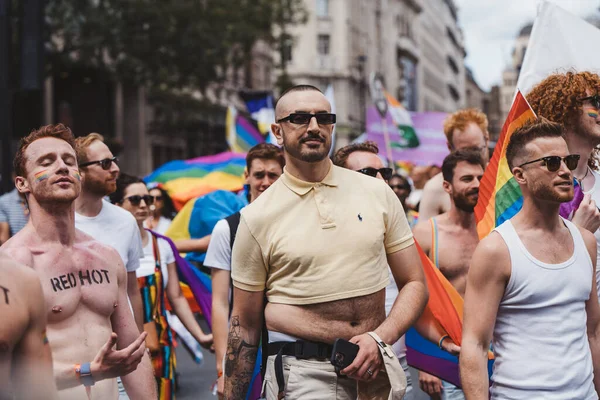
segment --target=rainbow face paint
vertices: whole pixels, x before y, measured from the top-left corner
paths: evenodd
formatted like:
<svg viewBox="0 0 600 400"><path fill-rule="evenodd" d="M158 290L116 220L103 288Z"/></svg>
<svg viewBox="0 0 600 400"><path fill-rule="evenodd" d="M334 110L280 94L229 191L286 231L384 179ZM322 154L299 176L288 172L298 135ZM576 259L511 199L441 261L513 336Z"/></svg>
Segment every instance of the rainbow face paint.
<svg viewBox="0 0 600 400"><path fill-rule="evenodd" d="M594 108L585 109L588 116L593 118L597 118L599 114L598 110Z"/></svg>
<svg viewBox="0 0 600 400"><path fill-rule="evenodd" d="M81 181L81 177L78 171L75 171L74 170L73 175L75 178L76 179L79 181Z"/></svg>
<svg viewBox="0 0 600 400"><path fill-rule="evenodd" d="M40 182L44 180L49 178L49 175L48 170L44 170L35 174L35 180L38 182Z"/></svg>

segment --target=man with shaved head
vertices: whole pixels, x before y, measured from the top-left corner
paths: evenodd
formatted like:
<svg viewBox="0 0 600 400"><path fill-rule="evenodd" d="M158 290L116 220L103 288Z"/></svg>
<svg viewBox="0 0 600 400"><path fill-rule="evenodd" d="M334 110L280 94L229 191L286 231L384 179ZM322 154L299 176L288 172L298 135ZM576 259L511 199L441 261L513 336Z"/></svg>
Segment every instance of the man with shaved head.
<svg viewBox="0 0 600 400"><path fill-rule="evenodd" d="M229 399L243 398L250 383L264 318L269 332L268 355L263 396L268 399L282 398L291 399L309 398L356 399L359 392L373 393L377 387L404 379L399 363L386 344L395 343L421 314L428 296L418 254L402 207L397 197L385 182L333 165L328 156L336 117L324 95L314 86L298 85L283 93L276 107L276 122L271 129L284 150L286 165L283 176L242 212L232 255L232 275L235 301L232 313L225 366L225 397ZM356 357L339 371L329 362L335 339L345 339L360 346ZM385 288L388 283L388 263L400 291L388 318L385 312ZM404 390L391 389L392 398L401 398ZM386 360L381 356L380 348L386 350ZM399 368L389 366L392 358Z"/></svg>

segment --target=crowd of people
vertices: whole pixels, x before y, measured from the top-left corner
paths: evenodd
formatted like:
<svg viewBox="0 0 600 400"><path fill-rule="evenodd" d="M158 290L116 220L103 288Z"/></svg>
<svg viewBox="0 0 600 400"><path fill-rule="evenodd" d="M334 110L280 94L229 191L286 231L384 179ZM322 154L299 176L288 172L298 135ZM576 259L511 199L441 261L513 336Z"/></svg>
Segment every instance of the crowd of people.
<svg viewBox="0 0 600 400"><path fill-rule="evenodd" d="M120 171L117 159L98 133L76 138L63 124L43 126L23 139L15 157L15 189L0 198L0 308L10 323L0 327L0 399L176 399L175 337L185 337L216 353L216 395L226 399L413 399L415 384L433 399L598 399L600 388L600 275L596 268L600 237L600 159L597 148L600 144L600 76L587 72L568 72L547 77L526 96L537 117L515 130L506 149L506 160L523 197L521 210L480 241L475 213L481 183L490 158L487 117L480 110L462 109L448 116L443 127L450 153L439 167L415 167L410 173L385 165L374 142L354 143L341 148L329 159L335 117L325 96L314 86L297 85L282 94L275 107L276 121L271 127L278 144L258 144L246 154L247 207L217 222L210 236L173 242L164 236L177 213L165 188ZM465 302L462 343L455 343L441 327L423 323L429 292L415 241ZM177 260L187 251L207 252L202 267L212 271L211 333L203 330L181 290ZM461 388L423 371L411 378L404 335L411 326L441 349L459 357ZM584 196L569 218L559 216L560 205L573 200L576 185ZM491 379L487 367L489 349L496 355ZM253 395L257 367L261 369L262 384Z"/></svg>

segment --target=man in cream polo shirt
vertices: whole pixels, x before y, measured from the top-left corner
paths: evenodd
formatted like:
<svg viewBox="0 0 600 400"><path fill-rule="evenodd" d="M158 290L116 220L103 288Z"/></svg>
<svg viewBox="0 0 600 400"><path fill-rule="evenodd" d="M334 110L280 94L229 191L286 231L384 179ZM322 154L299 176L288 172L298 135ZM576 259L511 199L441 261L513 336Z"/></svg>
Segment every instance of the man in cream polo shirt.
<svg viewBox="0 0 600 400"><path fill-rule="evenodd" d="M234 283L234 301L225 366L225 398L238 399L244 396L250 383L264 317L270 336L263 394L269 400L285 395L287 399L312 398L356 399L358 392L367 390L389 378L380 372L384 365L377 342L367 332L374 332L387 344L396 342L420 315L428 297L419 257L401 204L391 189L382 181L334 166L328 158L335 115L330 113L330 104L316 87L301 85L284 92L276 107L277 123L272 125L273 132L284 149L286 164L283 176L259 198L243 210L232 255L232 276ZM337 337L348 340L361 347L354 362L338 374L329 361L331 346ZM385 312L385 288L388 283L388 263L400 291L388 318ZM267 303L265 308L263 298L266 292Z"/></svg>

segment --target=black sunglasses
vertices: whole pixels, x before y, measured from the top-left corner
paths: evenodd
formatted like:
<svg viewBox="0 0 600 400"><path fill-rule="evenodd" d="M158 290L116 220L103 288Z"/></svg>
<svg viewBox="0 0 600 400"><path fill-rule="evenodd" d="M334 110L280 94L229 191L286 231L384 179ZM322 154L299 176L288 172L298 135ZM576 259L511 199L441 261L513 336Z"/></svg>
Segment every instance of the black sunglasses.
<svg viewBox="0 0 600 400"><path fill-rule="evenodd" d="M154 196L148 195L142 195L144 196L137 195L133 195L122 199L125 200L129 200L130 203L134 206L139 206L142 199L146 204L147 205L152 205L154 202Z"/></svg>
<svg viewBox="0 0 600 400"><path fill-rule="evenodd" d="M393 169L391 168L382 168L378 169L371 167L367 167L362 169L357 170L357 172L373 177L376 177L379 172L385 181L386 179L386 181L390 179L393 173Z"/></svg>
<svg viewBox="0 0 600 400"><path fill-rule="evenodd" d="M312 118L315 117L318 124L323 125L328 125L336 123L336 114L328 113L319 113L315 114L307 113L292 113L288 115L288 116L277 121L279 123L286 121L295 124L304 125L309 124Z"/></svg>
<svg viewBox="0 0 600 400"><path fill-rule="evenodd" d="M581 102L590 101L595 108L600 109L600 96L597 94L579 99L577 100Z"/></svg>
<svg viewBox="0 0 600 400"><path fill-rule="evenodd" d="M100 164L101 168L104 170L109 170L112 165L113 161L115 163L119 162L117 157L111 157L113 158L108 158L101 160L94 161L88 162L81 164L79 164L79 167L84 167L95 164Z"/></svg>
<svg viewBox="0 0 600 400"><path fill-rule="evenodd" d="M556 172L560 167L561 161L563 161L567 167L571 171L576 169L580 158L580 154L572 154L564 157L556 156L548 156L540 158L535 160L529 161L518 166L518 167L522 167L525 165L533 163L540 161L543 161L545 165L550 172Z"/></svg>
<svg viewBox="0 0 600 400"><path fill-rule="evenodd" d="M399 190L403 189L406 190L410 190L410 186L404 185L389 185L391 189L395 190L395 189Z"/></svg>

